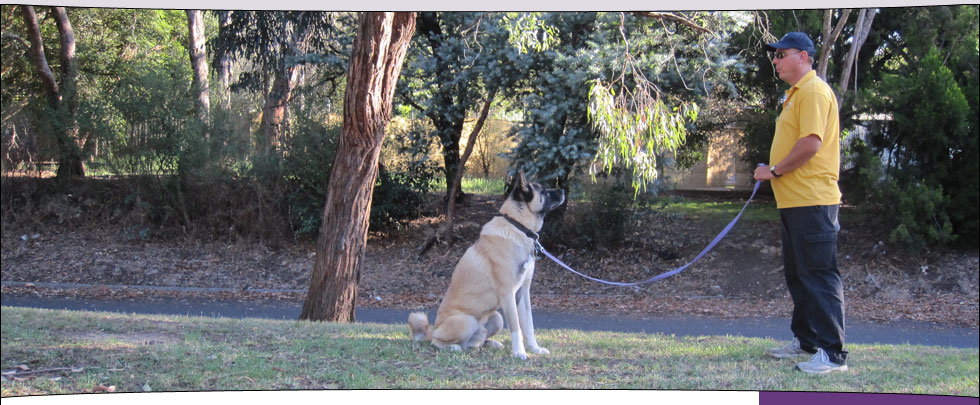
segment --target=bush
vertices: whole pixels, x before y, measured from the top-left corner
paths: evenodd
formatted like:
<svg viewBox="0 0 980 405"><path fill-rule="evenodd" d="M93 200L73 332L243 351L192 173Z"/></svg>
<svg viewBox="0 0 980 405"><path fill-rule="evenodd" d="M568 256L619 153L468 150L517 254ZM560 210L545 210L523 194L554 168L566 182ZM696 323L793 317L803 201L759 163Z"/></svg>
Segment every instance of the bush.
<svg viewBox="0 0 980 405"><path fill-rule="evenodd" d="M969 101L976 103L976 97L968 98L951 70L942 64L942 58L937 49L932 48L909 75L886 75L879 89L883 96L871 102L873 108L891 115L892 119L879 122L871 129L867 147L858 144L855 163L859 170L857 185L851 191L857 200L881 207L883 222L891 227L888 240L919 249L929 246L945 246L958 239L968 246L977 246L977 178L976 173L977 149L976 120Z"/></svg>
<svg viewBox="0 0 980 405"><path fill-rule="evenodd" d="M373 192L370 219L370 229L377 231L387 230L397 226L400 221L406 219L416 218L420 215L426 189L419 189L420 184L414 180L410 174L397 172L390 172L381 164Z"/></svg>
<svg viewBox="0 0 980 405"><path fill-rule="evenodd" d="M332 165L342 128L339 123L328 127L318 122L298 118L295 132L289 154L285 156L283 161L282 178L286 181L288 190L286 194L287 198L288 216L291 228L296 236L316 236L319 232Z"/></svg>
<svg viewBox="0 0 980 405"><path fill-rule="evenodd" d="M584 201L568 211L564 217L564 223L552 221L552 227L549 238L560 238L562 243L581 248L596 248L613 249L621 247L627 234L626 227L632 214L632 210L636 202L633 198L633 191L632 186L618 182L611 185L602 184L590 186L585 193ZM546 220L546 226L550 223Z"/></svg>

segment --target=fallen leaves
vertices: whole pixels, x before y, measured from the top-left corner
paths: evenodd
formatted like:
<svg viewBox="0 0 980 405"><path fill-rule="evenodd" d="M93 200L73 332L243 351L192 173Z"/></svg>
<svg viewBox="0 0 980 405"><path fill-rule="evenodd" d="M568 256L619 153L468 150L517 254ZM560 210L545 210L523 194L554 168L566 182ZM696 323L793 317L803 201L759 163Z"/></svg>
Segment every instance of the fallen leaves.
<svg viewBox="0 0 980 405"><path fill-rule="evenodd" d="M312 242L294 241L280 249L270 249L261 243L194 242L162 238L136 243L120 237L125 231L106 226L88 228L83 232L58 232L58 228L41 229L44 246L25 243L19 238L35 230L19 230L3 225L2 269L5 280L33 283L2 287L3 293L83 298L148 300L182 298L249 301L278 300L297 302L304 299L314 258ZM744 220L706 258L676 276L637 288L606 287L577 277L542 259L538 263L533 287L535 308L556 311L596 311L625 315L666 314L741 317L785 315L791 306L779 262L779 240L759 239L759 235L778 234L778 224ZM927 258L904 256L896 249L889 249L888 254L863 254L877 248L874 230L847 223L839 245L840 268L845 283L849 316L870 320L910 319L969 326L978 325L977 252L946 252ZM448 285L455 264L478 235L478 226L461 229L453 246L440 245L420 259L417 248L427 229L443 223L438 215L409 222L403 229L385 234L372 233L361 264L358 306L430 310L437 306ZM594 248L557 246L548 249L574 267L593 276L619 281L634 281L649 278L686 262L717 233L716 224L676 215L647 213L637 214L624 247L601 254ZM492 197L472 195L470 201L458 207L456 223L481 224L495 214L500 203ZM40 283L93 283L93 279L104 285L119 284L134 287L42 288ZM228 290L183 292L145 288L155 286L223 288ZM678 254L675 260L660 258L656 252L667 248ZM282 292L264 292L260 289L277 289Z"/></svg>

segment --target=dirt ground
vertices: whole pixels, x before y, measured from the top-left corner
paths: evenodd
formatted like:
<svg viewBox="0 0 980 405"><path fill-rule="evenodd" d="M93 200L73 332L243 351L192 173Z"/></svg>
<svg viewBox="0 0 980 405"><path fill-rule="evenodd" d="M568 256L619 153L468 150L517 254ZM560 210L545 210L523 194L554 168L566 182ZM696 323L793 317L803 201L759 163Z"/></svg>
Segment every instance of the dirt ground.
<svg viewBox="0 0 980 405"><path fill-rule="evenodd" d="M127 226L106 223L84 226L25 220L2 223L2 281L78 283L108 285L212 287L234 288L240 292L216 294L244 299L302 300L305 292L259 293L255 289L285 289L306 291L315 254L311 241L269 244L244 240L204 241L179 237L144 237ZM739 317L790 316L791 302L783 280L777 224L742 221L710 254L678 275L638 287L605 286L574 275L543 258L539 260L532 289L534 308L610 314ZM846 208L841 214L842 228L839 245L839 266L843 276L848 318L879 321L920 320L959 326L978 326L978 251L910 254L879 242L888 239L864 224L848 223ZM458 208L457 243L451 247L439 243L420 258L419 249L444 219L437 215L420 218L391 233L371 235L361 269L358 304L363 306L428 309L436 307L449 282L454 265L466 247L476 240L481 225L495 214L501 200L496 196L472 196ZM638 281L675 268L694 257L724 225L708 224L682 216L649 212L632 217L625 246L612 252L602 249L577 249L545 243L549 250L569 265L592 276L615 281ZM62 290L6 286L3 291L30 291L40 294L91 296L133 296L149 298L170 293L96 288ZM675 255L662 255L666 245Z"/></svg>

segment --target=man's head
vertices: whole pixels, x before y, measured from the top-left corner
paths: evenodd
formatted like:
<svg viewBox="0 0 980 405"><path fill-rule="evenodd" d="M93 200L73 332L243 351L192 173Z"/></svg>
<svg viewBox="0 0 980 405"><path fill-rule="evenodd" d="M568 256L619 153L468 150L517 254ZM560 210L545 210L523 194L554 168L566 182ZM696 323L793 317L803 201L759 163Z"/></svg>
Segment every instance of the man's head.
<svg viewBox="0 0 980 405"><path fill-rule="evenodd" d="M772 62L780 78L790 84L793 85L801 78L812 69L812 58L815 53L815 48L811 39L805 34L801 32L790 32L785 35L777 42L766 45L766 49L774 53Z"/></svg>

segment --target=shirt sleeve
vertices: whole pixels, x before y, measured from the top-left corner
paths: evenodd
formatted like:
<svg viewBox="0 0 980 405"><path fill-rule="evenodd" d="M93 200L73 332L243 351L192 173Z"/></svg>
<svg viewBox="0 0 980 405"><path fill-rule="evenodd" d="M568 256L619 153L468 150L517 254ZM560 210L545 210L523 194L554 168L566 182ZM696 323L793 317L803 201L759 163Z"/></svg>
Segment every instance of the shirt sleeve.
<svg viewBox="0 0 980 405"><path fill-rule="evenodd" d="M798 139L804 138L810 135L817 135L823 141L825 137L827 123L831 108L831 102L826 95L815 92L810 92L802 96L798 104L799 111L799 120L800 124L799 128Z"/></svg>

